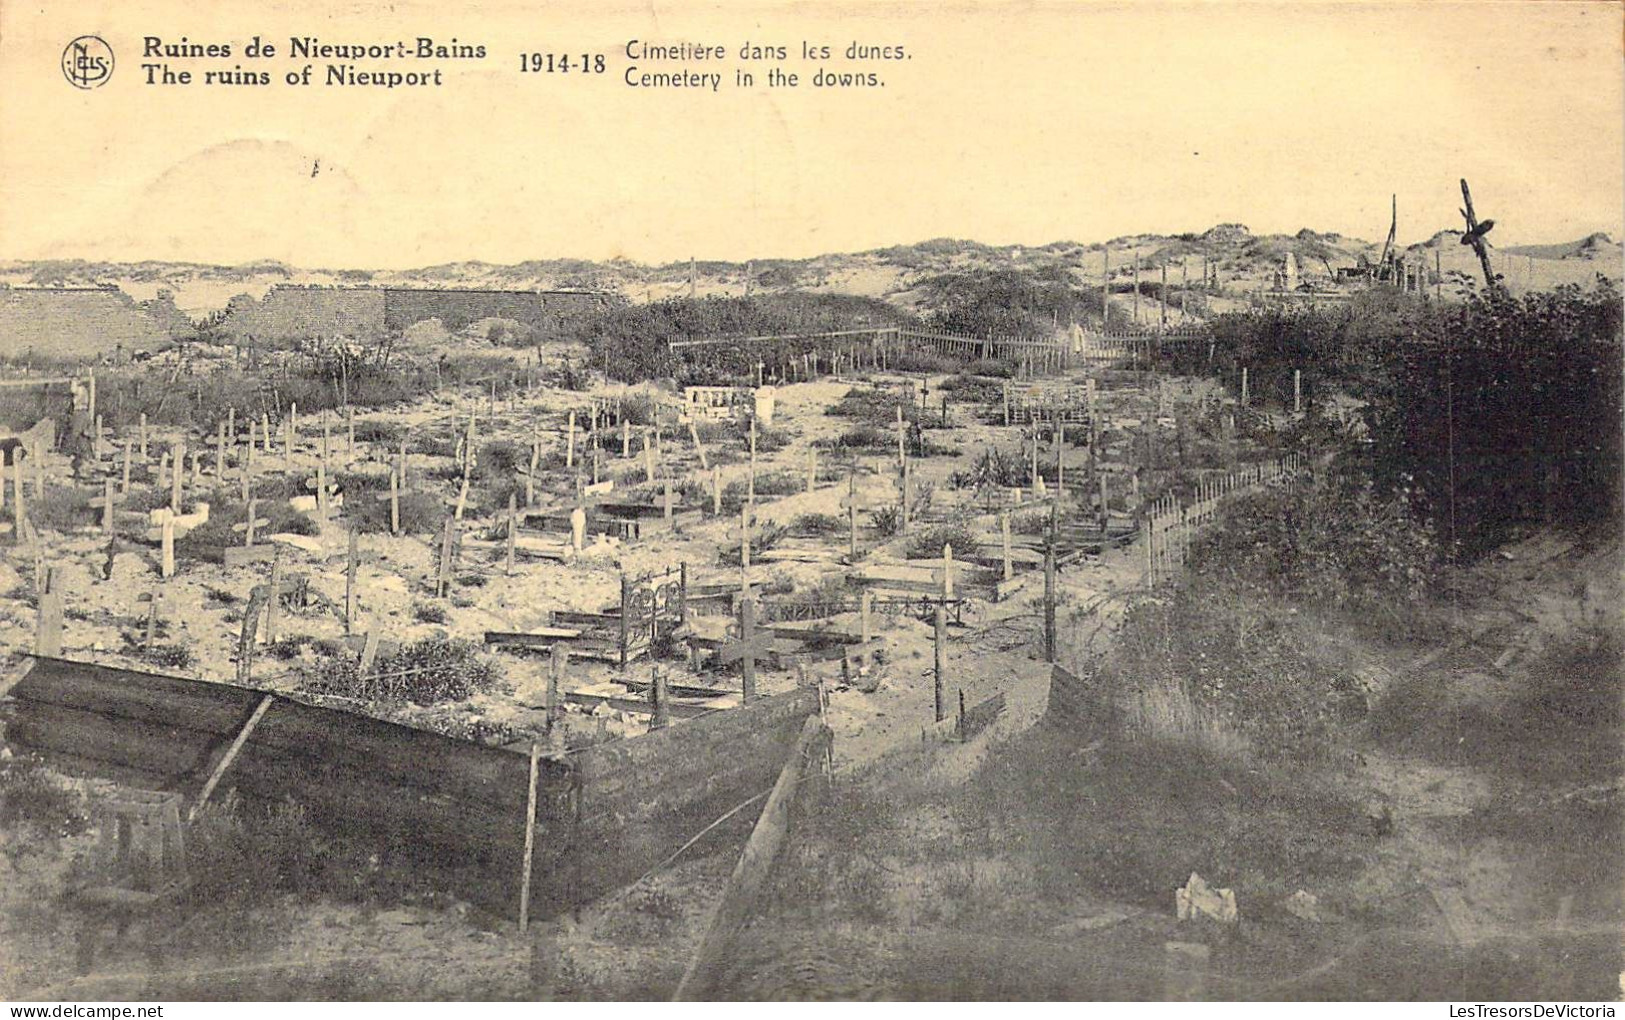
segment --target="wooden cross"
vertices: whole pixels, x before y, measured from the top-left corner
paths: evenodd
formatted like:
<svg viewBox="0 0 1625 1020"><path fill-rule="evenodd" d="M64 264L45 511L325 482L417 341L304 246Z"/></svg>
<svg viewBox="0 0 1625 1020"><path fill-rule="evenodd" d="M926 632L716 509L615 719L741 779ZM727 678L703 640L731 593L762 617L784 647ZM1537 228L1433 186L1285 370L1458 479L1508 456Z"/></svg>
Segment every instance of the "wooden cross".
<svg viewBox="0 0 1625 1020"><path fill-rule="evenodd" d="M650 730L665 728L670 722L670 711L668 701L667 680L659 665L653 667L649 695L651 717L649 725Z"/></svg>
<svg viewBox="0 0 1625 1020"><path fill-rule="evenodd" d="M225 472L225 454L228 443L225 420L217 422L217 434L209 440L210 445L215 446L215 474L218 479L223 479Z"/></svg>
<svg viewBox="0 0 1625 1020"><path fill-rule="evenodd" d="M358 589L357 584L358 567L360 561L358 543L358 530L352 525L348 530L345 600L345 626L347 634L353 632L357 614Z"/></svg>
<svg viewBox="0 0 1625 1020"><path fill-rule="evenodd" d="M390 506L390 528L391 534L399 535L399 508L400 478L397 471L391 470L389 492L375 494L374 499L381 501L387 501Z"/></svg>
<svg viewBox="0 0 1625 1020"><path fill-rule="evenodd" d="M842 507L848 511L849 535L849 563L855 563L857 559L857 515L859 507L856 485L856 458L849 465L849 490L847 496L842 502Z"/></svg>
<svg viewBox="0 0 1625 1020"><path fill-rule="evenodd" d="M29 524L25 508L24 491L24 469L19 449L12 453L13 485L14 485L13 496L14 539L19 546L29 541ZM2 485L4 479L0 479Z"/></svg>
<svg viewBox="0 0 1625 1020"><path fill-rule="evenodd" d="M896 425L897 433L898 455L900 468L906 464L905 429L904 418L904 413L900 404L896 409Z"/></svg>
<svg viewBox="0 0 1625 1020"><path fill-rule="evenodd" d="M316 495L318 515L322 523L326 523L329 515L330 497L337 492L337 485L328 483L325 463L318 462L315 476L306 478L304 483L306 487L315 491Z"/></svg>
<svg viewBox="0 0 1625 1020"><path fill-rule="evenodd" d="M57 573L54 569L46 569L44 573L44 581L39 593L35 654L45 656L60 657L62 653L62 637L64 613L63 596L58 584Z"/></svg>
<svg viewBox="0 0 1625 1020"><path fill-rule="evenodd" d="M163 606L164 598L164 588L160 585L155 585L147 595L149 609L143 645L148 651L154 647L160 614Z"/></svg>
<svg viewBox="0 0 1625 1020"><path fill-rule="evenodd" d="M1008 512L999 514L999 520L1001 532L1003 567L1003 577L1007 582L1013 578L1013 570L1011 540L1010 516Z"/></svg>
<svg viewBox="0 0 1625 1020"><path fill-rule="evenodd" d="M743 701L749 702L756 698L755 664L758 659L765 659L769 654L772 640L769 632L758 634L755 628L755 605L752 599L746 598L741 601L740 610L739 636L737 640L725 643L719 651L717 658L718 664L726 664L737 661L741 664Z"/></svg>
<svg viewBox="0 0 1625 1020"><path fill-rule="evenodd" d="M160 575L164 578L173 577L175 570L174 539L175 541L174 524L175 513L166 507L153 512L159 518L160 536Z"/></svg>
<svg viewBox="0 0 1625 1020"><path fill-rule="evenodd" d="M910 523L910 508L912 487L910 461L906 458L902 461L900 506L901 514L901 532L905 534L908 532Z"/></svg>
<svg viewBox="0 0 1625 1020"><path fill-rule="evenodd" d="M754 485L756 472L757 454L756 420L753 416L750 421L749 432L749 456L747 494L746 499L749 504L754 504Z"/></svg>
<svg viewBox="0 0 1625 1020"><path fill-rule="evenodd" d="M444 523L436 582L436 596L443 599L449 595L451 586L457 533L457 523L455 518L449 516Z"/></svg>
<svg viewBox="0 0 1625 1020"><path fill-rule="evenodd" d="M1471 247L1478 256L1486 282L1486 287L1489 292L1504 291L1494 274L1488 252L1488 246L1483 237L1493 228L1494 220L1486 220L1479 222L1476 218L1467 182L1462 178L1460 182L1463 197L1464 207L1461 211L1465 221L1466 231L1461 239L1460 243Z"/></svg>
<svg viewBox="0 0 1625 1020"><path fill-rule="evenodd" d="M517 501L517 493L511 491L509 495L507 518L505 558L505 576L511 576L514 568L518 522Z"/></svg>
<svg viewBox="0 0 1625 1020"><path fill-rule="evenodd" d="M567 426L566 469L574 467L575 440L576 434L576 412L572 410L568 413Z"/></svg>
<svg viewBox="0 0 1625 1020"><path fill-rule="evenodd" d="M114 526L114 509L116 505L124 501L124 496L114 494L112 477L104 478L103 495L89 500L89 506L102 509L102 530L104 535L112 535Z"/></svg>
<svg viewBox="0 0 1625 1020"><path fill-rule="evenodd" d="M535 498L534 485L539 465L541 449L540 441L533 441L531 445L531 453L528 466L528 470L524 472L525 482L526 506L531 507L535 505Z"/></svg>
<svg viewBox="0 0 1625 1020"><path fill-rule="evenodd" d="M259 515L259 500L250 495L248 499L248 518L231 526L231 531L239 531L243 533L243 548L252 548L254 544L254 532L261 528L267 527L272 523Z"/></svg>
<svg viewBox="0 0 1625 1020"><path fill-rule="evenodd" d="M696 425L691 417L688 422L688 429L700 461L701 470L709 470L709 465L705 449L698 434Z"/></svg>

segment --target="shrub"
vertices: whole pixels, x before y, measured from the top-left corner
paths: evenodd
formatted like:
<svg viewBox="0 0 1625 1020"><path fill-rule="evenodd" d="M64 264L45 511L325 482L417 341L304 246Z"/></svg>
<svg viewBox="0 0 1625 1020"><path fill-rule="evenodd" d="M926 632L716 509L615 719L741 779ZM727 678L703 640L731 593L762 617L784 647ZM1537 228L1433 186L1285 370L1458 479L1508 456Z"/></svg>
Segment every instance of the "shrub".
<svg viewBox="0 0 1625 1020"><path fill-rule="evenodd" d="M882 507L869 512L871 524L882 536L891 536L899 533L902 523L902 511L900 505L891 505Z"/></svg>
<svg viewBox="0 0 1625 1020"><path fill-rule="evenodd" d="M845 517L832 514L815 513L798 515L791 523L790 530L797 535L805 537L817 537L847 532L849 523Z"/></svg>
<svg viewBox="0 0 1625 1020"><path fill-rule="evenodd" d="M421 535L437 533L443 525L447 511L438 496L415 490L400 492L398 499L399 527L402 535ZM390 528L390 508L388 500L379 500L367 495L360 495L353 504L346 500L345 515L354 522L361 532L371 534L388 533Z"/></svg>
<svg viewBox="0 0 1625 1020"><path fill-rule="evenodd" d="M182 644L157 644L141 651L141 657L149 663L161 669L176 670L185 670L192 666L194 659L190 646Z"/></svg>
<svg viewBox="0 0 1625 1020"><path fill-rule="evenodd" d="M756 497L789 495L805 490L805 475L785 470L776 470L758 474L754 480L754 493ZM737 514L744 503L750 488L748 480L736 480L724 486L721 501L724 512Z"/></svg>
<svg viewBox="0 0 1625 1020"><path fill-rule="evenodd" d="M87 823L81 799L53 776L40 761L30 756L19 755L0 762L0 828L10 829L25 825L58 835L73 835L84 831Z"/></svg>
<svg viewBox="0 0 1625 1020"><path fill-rule="evenodd" d="M952 398L955 403L998 403L1002 401L1005 383L997 379L982 378L968 372L956 375L942 381L937 388L940 392L952 394Z"/></svg>
<svg viewBox="0 0 1625 1020"><path fill-rule="evenodd" d="M491 690L502 677L496 661L480 653L478 644L430 637L407 645L393 654L379 656L371 670L363 677L357 661L338 659L329 663L319 672L306 676L302 685L307 691L359 700L391 703L403 701L422 706L464 700L475 694Z"/></svg>
<svg viewBox="0 0 1625 1020"><path fill-rule="evenodd" d="M825 413L830 416L856 419L867 424L895 427L898 407L902 409L905 421L912 422L919 416L918 406L910 391L904 388L879 388L854 385L839 401L825 409Z"/></svg>
<svg viewBox="0 0 1625 1020"><path fill-rule="evenodd" d="M1011 453L990 447L968 469L956 470L950 477L950 485L957 489L1006 488L1026 487L1030 482L1030 464L1017 452Z"/></svg>
<svg viewBox="0 0 1625 1020"><path fill-rule="evenodd" d="M100 511L89 506L91 493L87 490L48 484L42 496L30 492L30 499L25 500L26 510L31 524L38 529L62 532L68 532L92 525L98 520Z"/></svg>
<svg viewBox="0 0 1625 1020"><path fill-rule="evenodd" d="M762 552L775 547L788 531L782 526L770 522L760 523L752 530L750 546L754 560ZM719 553L719 561L725 565L738 565L742 562L736 536L731 540L733 544L723 547Z"/></svg>
<svg viewBox="0 0 1625 1020"><path fill-rule="evenodd" d="M819 445L829 448L870 450L887 448L895 442L895 433L871 424L861 424L850 427L834 439L821 441Z"/></svg>
<svg viewBox="0 0 1625 1020"><path fill-rule="evenodd" d="M1403 493L1382 499L1371 486L1350 476L1341 480L1321 480L1245 495L1232 504L1219 526L1204 533L1193 546L1189 569L1198 574L1209 575L1233 587L1301 604L1393 615L1394 605L1420 602L1435 577L1437 549L1432 525L1418 515Z"/></svg>
<svg viewBox="0 0 1625 1020"><path fill-rule="evenodd" d="M909 536L905 556L914 559L940 558L945 544L952 546L957 559L965 552L976 549L977 543L975 537L963 523L948 523L931 526L915 532Z"/></svg>
<svg viewBox="0 0 1625 1020"><path fill-rule="evenodd" d="M413 606L413 617L418 623L443 624L447 621L445 607L439 603L429 602L416 602Z"/></svg>

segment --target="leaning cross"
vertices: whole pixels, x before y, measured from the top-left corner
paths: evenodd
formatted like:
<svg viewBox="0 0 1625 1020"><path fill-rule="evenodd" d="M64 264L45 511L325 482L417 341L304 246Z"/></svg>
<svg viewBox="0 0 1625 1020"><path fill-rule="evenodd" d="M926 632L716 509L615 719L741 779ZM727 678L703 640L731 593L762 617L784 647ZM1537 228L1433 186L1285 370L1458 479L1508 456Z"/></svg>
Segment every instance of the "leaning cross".
<svg viewBox="0 0 1625 1020"><path fill-rule="evenodd" d="M755 670L755 660L766 658L769 653L772 636L768 633L757 634L755 627L755 611L754 600L746 598L741 601L740 610L739 638L735 641L724 644L718 655L719 665L737 661L741 663L743 700L748 703L756 697Z"/></svg>

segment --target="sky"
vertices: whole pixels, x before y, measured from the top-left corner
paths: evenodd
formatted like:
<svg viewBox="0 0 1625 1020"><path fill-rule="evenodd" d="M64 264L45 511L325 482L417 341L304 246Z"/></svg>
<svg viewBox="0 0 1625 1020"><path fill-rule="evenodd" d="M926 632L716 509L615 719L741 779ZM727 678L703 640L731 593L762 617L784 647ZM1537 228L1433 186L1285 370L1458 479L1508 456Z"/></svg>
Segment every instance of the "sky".
<svg viewBox="0 0 1625 1020"><path fill-rule="evenodd" d="M1233 221L1259 232L1332 231L1381 242L1396 193L1402 243L1461 226L1459 179L1465 177L1498 245L1566 241L1597 231L1625 235L1625 86L1620 3L833 3L454 4L91 0L45 6L0 0L0 259L183 260L233 264L269 258L308 268L408 268L462 260L795 258L952 236L1003 245L1191 231ZM393 89L285 85L284 74L345 61L288 57L289 36L369 43L428 37L486 47L486 59L353 62L375 70L442 69L443 85ZM232 58L169 61L173 69L265 69L274 85L147 85L142 67L145 37L232 45ZM909 59L836 67L882 75L883 87L815 89L801 43L902 45ZM102 37L115 53L114 74L99 88L76 89L60 71L64 46L85 33ZM629 41L725 45L727 61L662 62L627 58ZM605 54L604 74L520 72L525 53ZM721 71L722 90L629 87L624 76L632 72ZM765 62L737 60L745 43L785 45L800 86L768 88ZM255 34L279 47L274 59L248 60L241 49ZM732 85L738 67L756 72L752 87Z"/></svg>

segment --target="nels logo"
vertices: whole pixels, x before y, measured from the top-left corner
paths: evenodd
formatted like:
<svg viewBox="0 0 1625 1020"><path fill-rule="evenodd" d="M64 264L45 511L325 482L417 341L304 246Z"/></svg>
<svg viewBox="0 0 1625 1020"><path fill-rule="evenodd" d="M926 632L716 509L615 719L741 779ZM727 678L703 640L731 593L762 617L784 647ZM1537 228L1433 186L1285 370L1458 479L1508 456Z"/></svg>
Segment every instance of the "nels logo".
<svg viewBox="0 0 1625 1020"><path fill-rule="evenodd" d="M64 75L71 84L80 89L93 89L105 84L111 76L114 66L114 55L108 44L96 35L84 35L71 41L62 54L61 64Z"/></svg>

